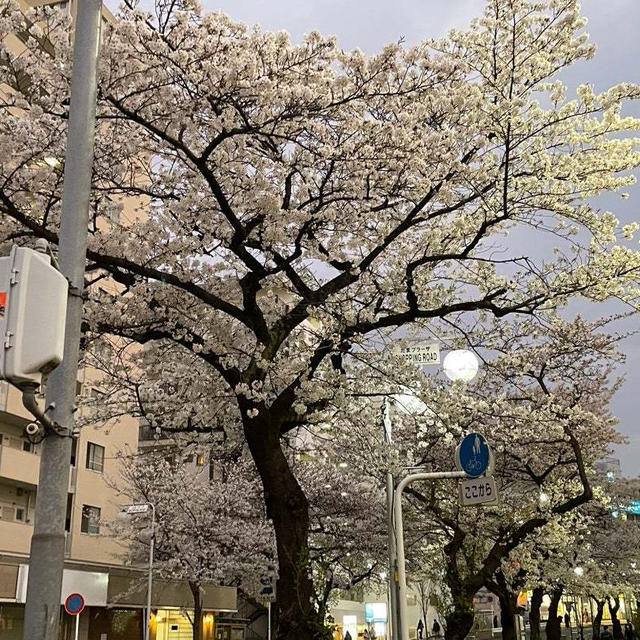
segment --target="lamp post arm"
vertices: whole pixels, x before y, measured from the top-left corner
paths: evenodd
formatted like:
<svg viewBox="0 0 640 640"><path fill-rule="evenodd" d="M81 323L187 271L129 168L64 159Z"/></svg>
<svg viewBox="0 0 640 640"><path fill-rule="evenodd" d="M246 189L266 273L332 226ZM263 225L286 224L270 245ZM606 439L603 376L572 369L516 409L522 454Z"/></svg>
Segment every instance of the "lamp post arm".
<svg viewBox="0 0 640 640"><path fill-rule="evenodd" d="M460 479L468 477L464 471L451 471L447 472L424 472L407 475L397 484L394 495L394 512L396 547L396 559L398 571L400 628L401 636L398 640L409 640L409 633L407 599L407 585L404 546L404 534L402 508L402 495L405 488L410 484L417 481L431 481L445 479Z"/></svg>

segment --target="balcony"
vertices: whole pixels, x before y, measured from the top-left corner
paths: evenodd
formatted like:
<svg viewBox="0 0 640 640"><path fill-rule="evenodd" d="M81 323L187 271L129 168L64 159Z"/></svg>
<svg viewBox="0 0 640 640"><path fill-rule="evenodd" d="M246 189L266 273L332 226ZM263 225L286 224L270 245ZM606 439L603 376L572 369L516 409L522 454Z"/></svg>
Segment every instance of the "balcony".
<svg viewBox="0 0 640 640"><path fill-rule="evenodd" d="M33 453L19 450L8 446L0 445L0 477L9 479L19 483L37 486L39 473L39 457Z"/></svg>
<svg viewBox="0 0 640 640"><path fill-rule="evenodd" d="M6 383L2 383L0 386L0 411L3 411L17 418L30 421L29 422L33 421L33 417L25 408L22 403L22 396L20 391L15 387Z"/></svg>
<svg viewBox="0 0 640 640"><path fill-rule="evenodd" d="M0 520L0 551L7 553L15 553L28 555L30 551L30 547L31 537L33 533L33 526L17 522Z"/></svg>

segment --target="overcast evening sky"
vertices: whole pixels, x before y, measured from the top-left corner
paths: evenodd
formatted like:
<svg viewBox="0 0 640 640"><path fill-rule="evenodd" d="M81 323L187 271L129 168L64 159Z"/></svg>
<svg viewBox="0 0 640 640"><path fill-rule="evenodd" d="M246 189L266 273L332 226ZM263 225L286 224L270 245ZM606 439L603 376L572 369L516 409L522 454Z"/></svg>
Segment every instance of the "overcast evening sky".
<svg viewBox="0 0 640 640"><path fill-rule="evenodd" d="M463 29L472 17L481 14L485 0L201 0L206 11L223 11L233 19L250 25L259 24L264 30L287 30L294 42L300 41L302 35L316 29L324 35L336 35L340 48L349 49L358 47L367 53L375 53L386 43L403 40L408 46L427 38L444 36L452 28ZM640 82L640 0L582 0L582 12L589 20L587 30L598 49L594 60L573 66L561 76L570 89L583 82L593 83L597 91L619 82ZM640 380L640 334L624 343L628 361L622 371L628 379L614 399L613 408L620 421L620 429L629 439L629 444L618 448L615 455L622 460L624 474L632 476L640 475L640 424L638 419ZM623 201L616 197L603 199L599 204L611 210L623 221L640 220L640 186L636 185L630 192L632 198ZM640 104L627 105L626 114L640 116ZM635 317L626 326L631 329L640 328ZM115 9L117 2L107 0L106 4ZM622 311L609 305L607 311Z"/></svg>

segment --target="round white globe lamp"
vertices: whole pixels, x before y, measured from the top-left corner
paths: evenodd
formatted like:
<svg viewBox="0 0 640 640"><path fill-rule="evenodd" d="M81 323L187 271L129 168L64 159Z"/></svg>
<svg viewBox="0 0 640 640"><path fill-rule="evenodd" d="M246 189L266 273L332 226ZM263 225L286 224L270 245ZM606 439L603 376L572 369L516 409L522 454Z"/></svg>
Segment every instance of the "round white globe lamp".
<svg viewBox="0 0 640 640"><path fill-rule="evenodd" d="M450 351L443 360L443 369L446 375L450 380L467 382L472 380L477 374L479 367L479 363L475 354L468 350L464 349Z"/></svg>

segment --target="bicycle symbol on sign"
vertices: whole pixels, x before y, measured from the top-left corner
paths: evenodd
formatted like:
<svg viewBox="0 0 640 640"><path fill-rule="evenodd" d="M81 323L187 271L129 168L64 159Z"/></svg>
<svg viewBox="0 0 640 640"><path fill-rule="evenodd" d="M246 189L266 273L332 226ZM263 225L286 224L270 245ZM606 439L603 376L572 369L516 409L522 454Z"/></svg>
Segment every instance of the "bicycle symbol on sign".
<svg viewBox="0 0 640 640"><path fill-rule="evenodd" d="M482 470L484 467L483 463L477 457L473 457L466 465L466 471L473 472Z"/></svg>

